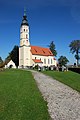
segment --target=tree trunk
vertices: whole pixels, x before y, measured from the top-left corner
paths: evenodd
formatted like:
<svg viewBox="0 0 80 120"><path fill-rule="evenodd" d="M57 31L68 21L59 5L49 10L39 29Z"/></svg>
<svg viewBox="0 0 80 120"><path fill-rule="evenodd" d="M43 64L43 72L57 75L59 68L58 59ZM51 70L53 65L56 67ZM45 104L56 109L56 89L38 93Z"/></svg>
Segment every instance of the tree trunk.
<svg viewBox="0 0 80 120"><path fill-rule="evenodd" d="M77 65L78 67L79 63L79 50L77 49L76 53Z"/></svg>
<svg viewBox="0 0 80 120"><path fill-rule="evenodd" d="M77 59L77 67L79 64L79 59Z"/></svg>

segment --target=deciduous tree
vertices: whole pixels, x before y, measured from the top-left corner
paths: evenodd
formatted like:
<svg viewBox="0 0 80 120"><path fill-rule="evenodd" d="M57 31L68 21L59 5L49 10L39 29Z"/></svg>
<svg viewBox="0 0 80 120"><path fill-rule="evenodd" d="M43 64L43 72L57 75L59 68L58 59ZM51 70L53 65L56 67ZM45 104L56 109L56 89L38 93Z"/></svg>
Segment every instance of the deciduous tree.
<svg viewBox="0 0 80 120"><path fill-rule="evenodd" d="M64 66L70 61L64 56L60 56L60 59L59 57L58 62L60 66L64 65Z"/></svg>

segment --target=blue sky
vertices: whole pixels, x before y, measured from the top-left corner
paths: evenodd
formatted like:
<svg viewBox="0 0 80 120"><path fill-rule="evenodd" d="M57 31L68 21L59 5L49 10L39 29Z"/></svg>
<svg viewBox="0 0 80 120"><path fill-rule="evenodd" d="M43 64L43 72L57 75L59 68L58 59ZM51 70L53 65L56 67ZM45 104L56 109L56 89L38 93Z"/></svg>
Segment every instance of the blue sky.
<svg viewBox="0 0 80 120"><path fill-rule="evenodd" d="M72 64L75 62L74 55L71 54L70 51L69 47L68 47L71 41L74 40L80 39L80 0L21 0L23 1L17 0L12 1L10 0L0 0L0 56L4 59L7 57L9 52L13 49L14 45L18 45L19 47L20 37L20 24L21 24L24 11L24 7L26 7L27 11L27 16L30 28L30 41L32 45L36 45L44 47L48 47L51 41L54 41L58 55L57 53L57 59L62 55L66 56L69 60L70 62L68 63Z"/></svg>

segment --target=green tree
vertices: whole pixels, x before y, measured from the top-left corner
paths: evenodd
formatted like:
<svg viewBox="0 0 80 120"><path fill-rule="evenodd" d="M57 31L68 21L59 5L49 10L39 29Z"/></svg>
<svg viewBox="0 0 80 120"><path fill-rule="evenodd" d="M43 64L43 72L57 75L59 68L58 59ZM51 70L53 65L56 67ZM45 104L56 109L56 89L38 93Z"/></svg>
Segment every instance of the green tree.
<svg viewBox="0 0 80 120"><path fill-rule="evenodd" d="M0 68L4 67L4 62L0 56Z"/></svg>
<svg viewBox="0 0 80 120"><path fill-rule="evenodd" d="M19 47L15 45L13 49L9 54L8 58L11 58L17 67L18 67L19 63Z"/></svg>
<svg viewBox="0 0 80 120"><path fill-rule="evenodd" d="M50 46L49 44L49 48L55 57L57 55L57 51L55 50L55 46L54 41L51 41Z"/></svg>
<svg viewBox="0 0 80 120"><path fill-rule="evenodd" d="M59 57L58 62L60 66L64 65L64 66L70 61L64 56L60 56L60 59Z"/></svg>
<svg viewBox="0 0 80 120"><path fill-rule="evenodd" d="M77 65L79 65L80 55L79 57L80 49L80 40L74 40L70 43L69 48L70 46L70 51L73 55L75 52L75 57L77 61Z"/></svg>
<svg viewBox="0 0 80 120"><path fill-rule="evenodd" d="M10 55L8 55L6 59L5 57L5 64L7 64L11 59Z"/></svg>
<svg viewBox="0 0 80 120"><path fill-rule="evenodd" d="M3 61L1 57L0 58L0 64L4 62Z"/></svg>

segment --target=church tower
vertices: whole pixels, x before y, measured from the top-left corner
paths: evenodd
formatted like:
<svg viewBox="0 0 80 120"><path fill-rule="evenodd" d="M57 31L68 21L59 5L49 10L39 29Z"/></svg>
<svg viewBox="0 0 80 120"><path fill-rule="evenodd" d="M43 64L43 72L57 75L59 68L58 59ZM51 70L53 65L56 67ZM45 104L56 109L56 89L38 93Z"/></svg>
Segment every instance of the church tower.
<svg viewBox="0 0 80 120"><path fill-rule="evenodd" d="M23 68L21 67L26 68L28 66L30 66L30 52L31 46L30 48L29 34L29 26L26 14L26 10L24 10L24 13L21 25L20 30L20 41L19 54L19 67Z"/></svg>

